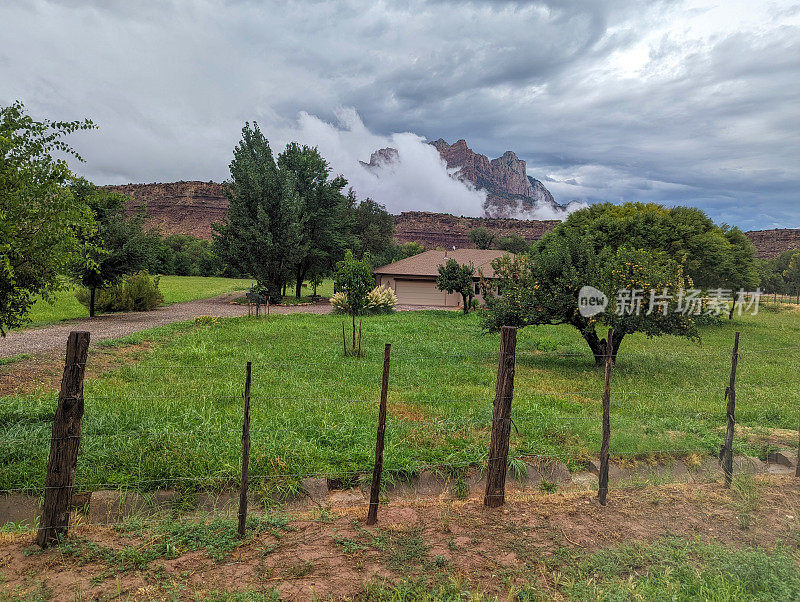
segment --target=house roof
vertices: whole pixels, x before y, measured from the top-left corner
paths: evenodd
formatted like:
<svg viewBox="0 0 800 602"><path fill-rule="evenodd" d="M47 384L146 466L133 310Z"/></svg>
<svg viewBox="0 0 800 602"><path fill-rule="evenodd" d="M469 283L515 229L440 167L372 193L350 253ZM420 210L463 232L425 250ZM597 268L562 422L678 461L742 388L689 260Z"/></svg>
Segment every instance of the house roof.
<svg viewBox="0 0 800 602"><path fill-rule="evenodd" d="M439 275L438 268L446 263L447 259L455 259L460 264L473 264L476 274L480 269L486 278L494 278L494 271L490 265L493 260L507 254L513 258L515 254L500 250L462 249L446 251L442 250L430 250L375 269L373 273L384 275L431 276L435 277Z"/></svg>

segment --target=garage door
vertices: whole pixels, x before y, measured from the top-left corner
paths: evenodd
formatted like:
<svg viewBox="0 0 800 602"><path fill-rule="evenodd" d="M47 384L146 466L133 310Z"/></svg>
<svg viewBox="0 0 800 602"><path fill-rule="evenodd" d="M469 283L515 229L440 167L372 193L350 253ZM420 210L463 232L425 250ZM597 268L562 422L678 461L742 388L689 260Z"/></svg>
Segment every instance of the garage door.
<svg viewBox="0 0 800 602"><path fill-rule="evenodd" d="M398 298L398 303L409 305L446 305L447 294L443 291L438 290L434 281L414 280L405 280L397 279L395 282L395 292Z"/></svg>

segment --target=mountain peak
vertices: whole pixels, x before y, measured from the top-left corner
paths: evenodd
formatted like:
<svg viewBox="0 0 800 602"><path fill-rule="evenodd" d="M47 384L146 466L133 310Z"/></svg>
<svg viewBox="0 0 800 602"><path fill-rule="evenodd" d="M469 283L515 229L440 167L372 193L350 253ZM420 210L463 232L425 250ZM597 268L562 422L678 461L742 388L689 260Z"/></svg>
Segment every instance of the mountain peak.
<svg viewBox="0 0 800 602"><path fill-rule="evenodd" d="M493 217L509 217L518 215L536 207L544 206L557 211L563 208L555 202L552 195L541 182L527 175L526 162L518 157L514 151L507 150L501 156L490 161L487 156L473 151L464 139L460 139L451 145L441 138L430 143L437 149L449 168L457 170L454 176L468 182L487 193L485 208L486 214Z"/></svg>

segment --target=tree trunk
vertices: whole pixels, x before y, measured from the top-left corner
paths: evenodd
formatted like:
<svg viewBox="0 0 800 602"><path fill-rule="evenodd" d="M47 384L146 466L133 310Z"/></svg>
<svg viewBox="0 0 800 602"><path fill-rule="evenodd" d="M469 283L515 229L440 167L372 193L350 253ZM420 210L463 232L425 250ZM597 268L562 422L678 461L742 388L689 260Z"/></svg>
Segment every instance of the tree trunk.
<svg viewBox="0 0 800 602"><path fill-rule="evenodd" d="M592 351L595 360L595 364L599 366L604 364L607 351L607 339L599 339L595 330L582 331L582 335ZM615 363L620 346L624 337L624 333L620 334L612 330L612 351L611 355L613 364Z"/></svg>
<svg viewBox="0 0 800 602"><path fill-rule="evenodd" d="M462 293L463 311L464 314L468 314L469 310L469 304L467 295L466 295Z"/></svg>
<svg viewBox="0 0 800 602"><path fill-rule="evenodd" d="M89 307L90 317L95 317L95 307L96 291L96 287L92 286L94 287L90 287L90 300Z"/></svg>
<svg viewBox="0 0 800 602"><path fill-rule="evenodd" d="M285 280L282 286L282 296L285 297L286 295L287 286L287 282Z"/></svg>
<svg viewBox="0 0 800 602"><path fill-rule="evenodd" d="M732 320L734 315L734 310L736 306L736 302L732 303L729 313L729 320Z"/></svg>
<svg viewBox="0 0 800 602"><path fill-rule="evenodd" d="M355 314L352 314L352 349L355 350L356 348L356 329Z"/></svg>
<svg viewBox="0 0 800 602"><path fill-rule="evenodd" d="M316 297L317 295L317 282L315 281L313 285L313 296Z"/></svg>
<svg viewBox="0 0 800 602"><path fill-rule="evenodd" d="M296 282L296 298L299 299L301 298L302 288L303 281L305 280L305 276L308 270L304 267L298 267L296 274L297 281Z"/></svg>

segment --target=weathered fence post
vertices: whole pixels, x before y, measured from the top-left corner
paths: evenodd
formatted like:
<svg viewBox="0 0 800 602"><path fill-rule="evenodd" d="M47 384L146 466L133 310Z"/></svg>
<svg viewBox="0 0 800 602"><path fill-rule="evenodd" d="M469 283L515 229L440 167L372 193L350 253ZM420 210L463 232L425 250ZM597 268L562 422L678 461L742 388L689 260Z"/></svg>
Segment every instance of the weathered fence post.
<svg viewBox="0 0 800 602"><path fill-rule="evenodd" d="M611 391L610 387L613 364L613 330L609 329L607 336L606 351L604 392L602 398L602 439L600 455L600 468L598 494L599 503L605 507L608 490L609 456L610 436L610 401Z"/></svg>
<svg viewBox="0 0 800 602"><path fill-rule="evenodd" d="M371 485L369 509L366 524L373 525L377 523L377 515L382 474L383 460L383 454L385 434L386 410L387 402L391 344L385 344L383 368L382 383L379 410L378 428L377 432L374 470Z"/></svg>
<svg viewBox="0 0 800 602"><path fill-rule="evenodd" d="M727 401L727 411L726 409L727 423L726 434L721 456L723 467L726 488L730 488L733 472L733 453L732 446L734 433L735 415L735 384L736 372L738 360L739 332L735 332L735 337L732 358L731 371L729 385L726 389L725 394Z"/></svg>
<svg viewBox="0 0 800 602"><path fill-rule="evenodd" d="M246 376L244 394L244 416L241 443L242 441L242 463L240 495L238 517L238 532L240 536L244 536L246 527L247 507L248 481L250 442L250 407L251 385L251 362L248 361L246 365Z"/></svg>
<svg viewBox="0 0 800 602"><path fill-rule="evenodd" d="M488 461L486 489L483 505L491 508L503 505L505 500L505 484L508 460L511 414L514 386L515 365L516 327L503 326L501 332L501 340L495 397L493 409L493 419Z"/></svg>
<svg viewBox="0 0 800 602"><path fill-rule="evenodd" d="M800 425L798 428L798 445L797 462L796 466L795 477L800 477Z"/></svg>
<svg viewBox="0 0 800 602"><path fill-rule="evenodd" d="M51 444L45 486L44 502L36 542L42 547L46 547L68 531L71 498L73 490L81 432L81 422L84 411L83 382L90 338L89 332L71 332L68 338L65 363L60 392L52 429Z"/></svg>

